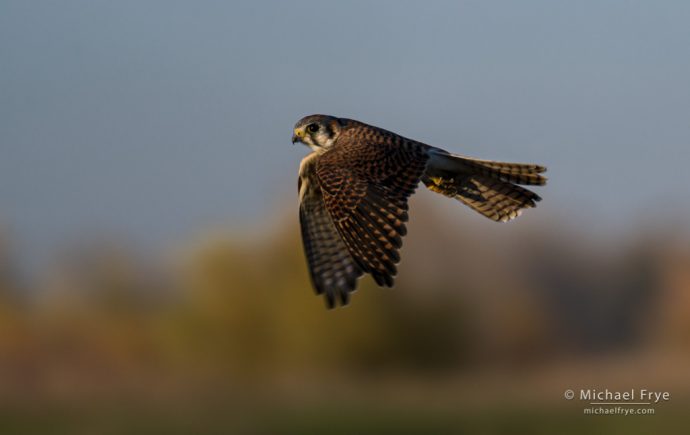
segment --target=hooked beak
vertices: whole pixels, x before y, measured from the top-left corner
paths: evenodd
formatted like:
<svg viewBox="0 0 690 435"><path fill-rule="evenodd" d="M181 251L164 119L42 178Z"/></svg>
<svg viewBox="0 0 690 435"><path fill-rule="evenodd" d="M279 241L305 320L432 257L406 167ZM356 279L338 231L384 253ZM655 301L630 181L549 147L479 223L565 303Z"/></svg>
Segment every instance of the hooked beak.
<svg viewBox="0 0 690 435"><path fill-rule="evenodd" d="M304 129L300 128L293 130L292 141L293 145L294 144L298 142L302 142L302 139L304 135Z"/></svg>

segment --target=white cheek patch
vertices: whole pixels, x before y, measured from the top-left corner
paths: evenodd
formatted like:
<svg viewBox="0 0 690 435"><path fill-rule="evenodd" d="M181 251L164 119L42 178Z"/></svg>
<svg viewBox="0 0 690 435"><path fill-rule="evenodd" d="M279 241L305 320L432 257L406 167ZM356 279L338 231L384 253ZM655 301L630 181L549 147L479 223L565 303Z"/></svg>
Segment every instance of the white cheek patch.
<svg viewBox="0 0 690 435"><path fill-rule="evenodd" d="M322 147L325 148L329 148L333 145L334 139L333 137L329 137L327 134L323 133L319 133L315 138L317 143Z"/></svg>

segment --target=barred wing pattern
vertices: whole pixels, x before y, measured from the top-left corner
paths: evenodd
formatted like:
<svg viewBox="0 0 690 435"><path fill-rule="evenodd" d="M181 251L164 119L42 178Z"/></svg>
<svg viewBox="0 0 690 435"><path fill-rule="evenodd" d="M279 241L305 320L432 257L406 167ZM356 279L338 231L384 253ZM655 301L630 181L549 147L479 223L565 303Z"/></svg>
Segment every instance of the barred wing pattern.
<svg viewBox="0 0 690 435"><path fill-rule="evenodd" d="M546 171L545 167L532 164L510 163L482 160L451 154L439 149L435 148L430 153L432 157L422 181L430 190L458 200L485 216L495 221L506 222L518 217L523 209L536 207L536 203L542 199L539 195L518 185L544 185L547 179L541 174Z"/></svg>
<svg viewBox="0 0 690 435"><path fill-rule="evenodd" d="M423 179L429 189L460 201L486 217L495 221L506 222L520 216L522 209L536 207L536 203L542 199L533 192L511 183L487 176L473 174L462 177L457 177L449 181L442 179Z"/></svg>
<svg viewBox="0 0 690 435"><path fill-rule="evenodd" d="M300 207L299 214L303 244L312 283L317 294L324 294L327 306L332 309L338 302L344 305L348 304L350 294L356 287L356 280L363 274L362 270L355 262L335 227L326 208L318 181L314 172L313 163L306 162L305 169L300 171L300 175L298 188L300 192Z"/></svg>
<svg viewBox="0 0 690 435"><path fill-rule="evenodd" d="M408 198L415 190L425 169L428 158L424 146L380 129L361 126L357 129L344 131L335 147L319 157L316 170L326 207L338 232L350 253L361 270L372 275L378 285L392 287L397 270L396 265L400 259L398 251L402 245L402 238L406 233L405 223L408 219Z"/></svg>

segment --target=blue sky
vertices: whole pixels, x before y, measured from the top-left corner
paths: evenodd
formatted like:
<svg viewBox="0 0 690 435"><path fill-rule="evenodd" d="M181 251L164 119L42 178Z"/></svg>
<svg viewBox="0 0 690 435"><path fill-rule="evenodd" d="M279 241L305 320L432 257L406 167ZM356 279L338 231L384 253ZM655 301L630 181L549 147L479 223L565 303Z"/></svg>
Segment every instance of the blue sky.
<svg viewBox="0 0 690 435"><path fill-rule="evenodd" d="M290 145L291 125L305 114L324 113L359 119L455 152L489 159L536 162L549 166L550 185L542 191L545 210L612 227L631 215L687 212L690 200L690 3L683 1L547 1L375 2L69 1L3 1L0 7L0 225L24 253L47 252L78 236L107 233L155 244L179 240L207 225L250 226L260 217L296 203L296 168L307 150Z"/></svg>

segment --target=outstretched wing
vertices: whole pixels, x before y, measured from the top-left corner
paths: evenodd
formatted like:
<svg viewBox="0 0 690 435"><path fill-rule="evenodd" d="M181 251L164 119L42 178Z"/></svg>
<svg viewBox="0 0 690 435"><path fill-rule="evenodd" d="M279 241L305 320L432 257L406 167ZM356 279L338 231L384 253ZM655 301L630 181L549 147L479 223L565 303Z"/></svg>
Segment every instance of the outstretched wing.
<svg viewBox="0 0 690 435"><path fill-rule="evenodd" d="M327 306L332 309L338 301L345 306L349 301L349 295L356 287L356 279L362 275L362 271L354 261L336 229L325 206L313 163L314 154L306 157L300 170L299 186L300 200L300 219L302 238L309 271L313 286L318 294L324 294Z"/></svg>
<svg viewBox="0 0 690 435"><path fill-rule="evenodd" d="M518 185L498 179L499 178L478 174L457 174L446 178L424 176L422 180L429 189L449 197L457 199L483 215L495 221L506 222L520 216L523 209L536 207L536 203L542 199L537 194Z"/></svg>
<svg viewBox="0 0 690 435"><path fill-rule="evenodd" d="M400 259L398 251L402 245L402 238L406 233L408 198L415 190L425 169L428 157L425 145L408 140L389 132L360 124L342 132L335 146L316 159L316 172L326 208L338 233L358 267L363 271L370 274L379 285L391 287L397 271L396 266Z"/></svg>
<svg viewBox="0 0 690 435"><path fill-rule="evenodd" d="M459 200L492 220L506 222L519 216L522 209L534 207L541 198L535 193L518 185L544 185L547 181L543 174L547 169L543 166L533 164L511 163L481 160L453 154L434 148L430 153L430 159L422 181L431 190Z"/></svg>

